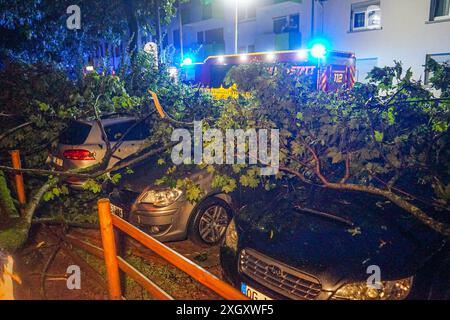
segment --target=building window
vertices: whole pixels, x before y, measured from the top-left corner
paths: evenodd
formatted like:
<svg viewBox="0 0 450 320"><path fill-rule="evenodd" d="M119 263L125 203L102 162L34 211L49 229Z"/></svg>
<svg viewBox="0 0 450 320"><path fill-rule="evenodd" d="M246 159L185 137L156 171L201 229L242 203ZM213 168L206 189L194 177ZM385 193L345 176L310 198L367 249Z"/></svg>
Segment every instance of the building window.
<svg viewBox="0 0 450 320"><path fill-rule="evenodd" d="M212 17L212 4L211 2L202 6L202 19L204 20L211 19Z"/></svg>
<svg viewBox="0 0 450 320"><path fill-rule="evenodd" d="M173 44L176 49L180 49L181 45L180 36L180 29L179 31L178 29L173 31Z"/></svg>
<svg viewBox="0 0 450 320"><path fill-rule="evenodd" d="M432 0L431 3L431 9L430 20L434 20L449 19L450 17L450 0Z"/></svg>
<svg viewBox="0 0 450 320"><path fill-rule="evenodd" d="M256 7L253 5L247 5L247 6L239 8L239 20L248 20L255 19L256 15Z"/></svg>
<svg viewBox="0 0 450 320"><path fill-rule="evenodd" d="M445 64L445 63L450 65L450 53L443 53L439 54L430 54L426 55L426 66L431 59L432 59L438 63L441 64ZM428 71L426 67L425 70L425 83L426 85L430 84L430 79L432 76L432 72Z"/></svg>
<svg viewBox="0 0 450 320"><path fill-rule="evenodd" d="M351 31L377 29L381 28L381 16L380 1L368 1L360 3L356 3L352 5L351 18Z"/></svg>
<svg viewBox="0 0 450 320"><path fill-rule="evenodd" d="M367 77L370 71L372 71L374 67L378 66L378 58L368 58L364 59L357 59L356 62L356 75L357 81L362 83L366 83L368 82Z"/></svg>
<svg viewBox="0 0 450 320"><path fill-rule="evenodd" d="M198 32L197 33L197 43L199 44L203 44L204 42L204 32L202 31Z"/></svg>
<svg viewBox="0 0 450 320"><path fill-rule="evenodd" d="M296 15L292 15L275 18L273 21L273 32L276 34L284 33L289 32L299 32L299 14L294 14Z"/></svg>
<svg viewBox="0 0 450 320"><path fill-rule="evenodd" d="M189 8L182 8L181 11L180 10L182 24L186 24L191 23L191 13Z"/></svg>
<svg viewBox="0 0 450 320"><path fill-rule="evenodd" d="M223 30L223 28L219 28L215 29L207 30L205 32L205 43L208 44L224 43Z"/></svg>
<svg viewBox="0 0 450 320"><path fill-rule="evenodd" d="M162 46L163 48L167 48L169 44L168 37L167 33L164 33L162 36Z"/></svg>

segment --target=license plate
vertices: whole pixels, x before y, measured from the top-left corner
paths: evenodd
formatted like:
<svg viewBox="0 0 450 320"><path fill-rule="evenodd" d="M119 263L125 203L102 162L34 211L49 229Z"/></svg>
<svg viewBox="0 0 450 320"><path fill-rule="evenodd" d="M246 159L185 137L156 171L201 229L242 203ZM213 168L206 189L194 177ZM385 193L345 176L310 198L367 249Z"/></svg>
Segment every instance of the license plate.
<svg viewBox="0 0 450 320"><path fill-rule="evenodd" d="M255 289L251 287L244 283L241 283L241 292L252 300L273 300L273 299L269 297Z"/></svg>
<svg viewBox="0 0 450 320"><path fill-rule="evenodd" d="M110 205L111 209L111 213L116 215L122 218L124 217L124 213L123 209L111 203Z"/></svg>
<svg viewBox="0 0 450 320"><path fill-rule="evenodd" d="M52 163L56 164L58 166L62 167L63 165L63 160L57 157L53 156L51 156L51 159Z"/></svg>

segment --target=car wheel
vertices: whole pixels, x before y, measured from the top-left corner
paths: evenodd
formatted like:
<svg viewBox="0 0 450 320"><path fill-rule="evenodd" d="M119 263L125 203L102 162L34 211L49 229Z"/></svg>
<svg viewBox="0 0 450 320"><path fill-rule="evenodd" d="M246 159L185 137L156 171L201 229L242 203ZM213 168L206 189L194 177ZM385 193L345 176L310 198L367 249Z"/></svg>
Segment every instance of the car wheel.
<svg viewBox="0 0 450 320"><path fill-rule="evenodd" d="M202 246L213 246L219 244L225 234L226 229L232 217L232 211L229 205L223 200L216 197L212 197L207 199L199 205L194 215L191 220L189 227L188 234L189 239L195 243Z"/></svg>

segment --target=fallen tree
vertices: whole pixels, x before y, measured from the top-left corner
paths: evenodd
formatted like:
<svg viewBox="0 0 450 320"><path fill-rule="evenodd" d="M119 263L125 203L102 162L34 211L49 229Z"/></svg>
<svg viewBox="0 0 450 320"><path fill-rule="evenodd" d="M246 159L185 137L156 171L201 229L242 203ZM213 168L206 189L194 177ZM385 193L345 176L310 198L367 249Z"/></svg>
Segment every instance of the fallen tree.
<svg viewBox="0 0 450 320"><path fill-rule="evenodd" d="M300 79L291 72L288 65L280 65L273 68L256 64L245 65L232 69L228 76L230 82L237 83L239 89L251 92L250 98L243 97L229 102L214 127L224 129L243 128L280 129L280 173L275 179L258 176L258 165L223 166L210 166L210 172L214 172L217 182L224 192L232 192L239 184L245 187L255 188L262 185L269 189L293 179L304 185L340 191L374 195L397 206L440 234L450 236L449 214L450 210L450 80L450 65L433 63L427 66L431 75L432 90L425 89L422 82L413 80L411 71L403 69L399 62L392 67L376 68L371 72L368 84L358 84L351 90L324 93L312 90L307 78Z"/></svg>
<svg viewBox="0 0 450 320"><path fill-rule="evenodd" d="M219 112L213 108L204 108L216 104L208 94L173 80L164 66L154 67L154 60L150 55L140 52L131 66L122 66L131 69L126 74L130 73L144 80L145 84L130 88L129 78L123 80L111 75L90 74L78 82L73 82L59 69L46 65L9 64L5 70L0 73L0 86L5 89L0 96L1 113L0 122L5 130L0 133L0 150L2 154L0 158L0 247L12 252L20 248L26 241L36 210L41 202L67 196L69 192L65 182L68 177L85 178L87 187L86 193L100 194L103 181L112 180L116 183L120 178L120 174L111 176L113 172L127 168L148 158L165 152L175 144L170 141L170 133L173 127L170 121L161 121L155 113L152 98L147 92L149 88L159 93L160 97L171 103L171 110L177 119L191 119L195 115L209 119L211 113ZM107 153L100 163L84 169L67 171L56 171L45 166L45 159L49 151L54 147L58 137L65 129L70 119L91 119L99 124ZM113 166L109 165L110 159L133 128L128 129L112 147L101 121L102 116L111 112L132 114L139 119L136 126L144 122L152 128L152 134L139 152ZM28 192L32 192L32 199L24 210L24 214L18 218L14 218L18 211L6 177L3 172L11 174L22 172L29 179L27 185ZM20 148L26 156L23 160L23 169L15 169L7 165L8 150ZM17 114L17 110L22 110L21 115Z"/></svg>

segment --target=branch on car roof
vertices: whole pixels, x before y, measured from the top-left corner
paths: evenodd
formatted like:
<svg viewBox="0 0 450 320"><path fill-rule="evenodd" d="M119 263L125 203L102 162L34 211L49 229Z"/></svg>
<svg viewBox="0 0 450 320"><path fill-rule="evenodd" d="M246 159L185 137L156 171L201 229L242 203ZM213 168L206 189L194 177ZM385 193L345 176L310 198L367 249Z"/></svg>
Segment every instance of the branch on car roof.
<svg viewBox="0 0 450 320"><path fill-rule="evenodd" d="M150 157L163 152L176 145L179 142L172 142L162 147L148 151L130 159L117 164L112 167L95 172L89 173L85 173L87 172L92 171L91 167L82 169L78 169L70 171L58 171L39 169L25 169L27 168L17 169L6 166L0 166L0 170L11 172L19 172L26 173L31 175L44 176L50 176L71 177L87 179L93 179L97 178L103 174L115 171L128 167L145 160ZM98 168L98 164L92 167Z"/></svg>
<svg viewBox="0 0 450 320"><path fill-rule="evenodd" d="M111 151L111 144L107 135L104 127L99 115L98 106L99 101L103 94L99 94L101 95L98 95L94 104L93 107L94 114L96 119L96 123L97 123L100 129L102 134L102 138L106 145L106 151L105 155L99 164L99 168L104 169L107 167L113 153Z"/></svg>
<svg viewBox="0 0 450 320"><path fill-rule="evenodd" d="M128 134L137 126L141 124L143 122L149 119L155 112L153 111L151 112L128 128L125 132L112 148L111 150L111 154L114 154L117 150L123 143Z"/></svg>

